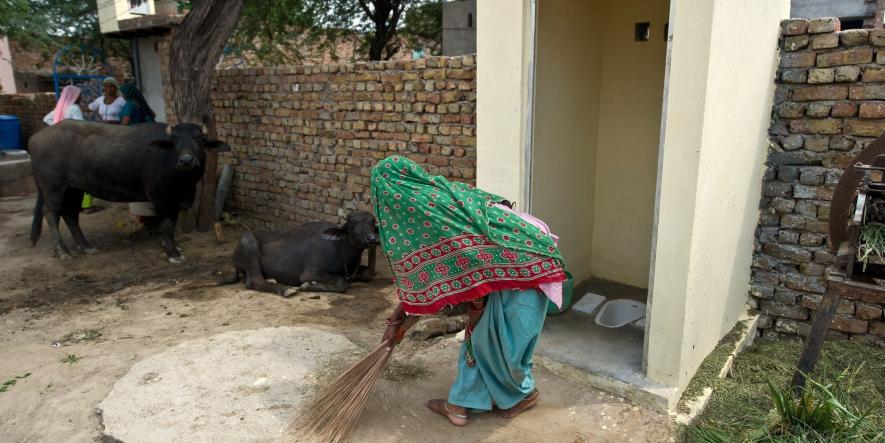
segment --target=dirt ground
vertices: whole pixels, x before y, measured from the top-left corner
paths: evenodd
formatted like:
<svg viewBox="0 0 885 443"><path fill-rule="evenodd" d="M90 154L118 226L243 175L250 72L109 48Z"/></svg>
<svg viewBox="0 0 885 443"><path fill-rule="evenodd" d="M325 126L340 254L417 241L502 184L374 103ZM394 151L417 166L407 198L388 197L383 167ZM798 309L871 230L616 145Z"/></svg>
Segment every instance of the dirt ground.
<svg viewBox="0 0 885 443"><path fill-rule="evenodd" d="M184 341L236 330L248 330L276 326L309 326L341 333L353 342L367 347L377 342L383 330L383 321L396 300L384 277L353 288L345 295L303 293L288 299L244 289L242 285L194 289L184 287L213 279L220 273L230 273L229 258L238 229L226 228L227 242L219 245L211 233L184 234L179 237L187 261L179 266L168 263L162 255L158 239L134 228L123 204L80 218L85 234L101 253L89 256L75 253L74 260L60 261L52 257L47 231L36 247L31 249L28 238L33 198L0 199L0 442L68 442L99 441L103 430L95 408L133 364ZM396 353L392 372L377 388L352 440L357 441L444 441L651 442L672 441L676 433L668 417L642 409L593 388L569 382L538 367L537 377L543 400L535 409L511 421L489 415L477 416L467 428L455 428L422 406L428 397L444 397L454 374L458 343L450 337L417 342L407 339Z"/></svg>

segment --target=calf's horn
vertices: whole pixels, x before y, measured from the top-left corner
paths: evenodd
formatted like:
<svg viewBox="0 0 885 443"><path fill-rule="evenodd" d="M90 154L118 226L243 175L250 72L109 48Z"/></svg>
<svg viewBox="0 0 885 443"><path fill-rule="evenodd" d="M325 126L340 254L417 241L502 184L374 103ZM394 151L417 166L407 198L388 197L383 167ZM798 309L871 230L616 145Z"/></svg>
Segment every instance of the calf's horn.
<svg viewBox="0 0 885 443"><path fill-rule="evenodd" d="M172 127L171 125L167 125L165 131L165 132L167 136L171 136L172 134Z"/></svg>
<svg viewBox="0 0 885 443"><path fill-rule="evenodd" d="M204 123L202 123L201 126L201 130L203 135L208 135L208 128L206 124Z"/></svg>

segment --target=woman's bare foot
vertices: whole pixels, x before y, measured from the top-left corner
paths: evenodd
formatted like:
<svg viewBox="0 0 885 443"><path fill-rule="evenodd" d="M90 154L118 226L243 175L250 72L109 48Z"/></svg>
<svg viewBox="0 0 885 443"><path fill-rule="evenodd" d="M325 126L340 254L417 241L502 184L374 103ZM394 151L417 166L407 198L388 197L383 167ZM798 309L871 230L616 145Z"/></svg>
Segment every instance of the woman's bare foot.
<svg viewBox="0 0 885 443"><path fill-rule="evenodd" d="M456 426L466 426L468 423L467 416L467 412L464 408L449 404L445 399L432 399L427 401L426 406L431 410L447 418L449 422Z"/></svg>
<svg viewBox="0 0 885 443"><path fill-rule="evenodd" d="M511 419L531 408L540 400L540 390L535 389L516 405L508 409L499 411L500 415L505 418Z"/></svg>

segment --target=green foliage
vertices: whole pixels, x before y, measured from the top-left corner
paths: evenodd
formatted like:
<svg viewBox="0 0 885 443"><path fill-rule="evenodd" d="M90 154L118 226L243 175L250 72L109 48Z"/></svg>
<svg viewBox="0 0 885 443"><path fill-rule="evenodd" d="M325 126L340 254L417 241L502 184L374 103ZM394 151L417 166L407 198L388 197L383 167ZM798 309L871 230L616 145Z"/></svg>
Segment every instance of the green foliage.
<svg viewBox="0 0 885 443"><path fill-rule="evenodd" d="M318 40L317 11L319 2L308 0L254 0L245 2L240 22L228 45L229 50L239 54L250 50L262 61L269 64L279 64L300 59L302 55L298 48L304 43L312 43Z"/></svg>
<svg viewBox="0 0 885 443"><path fill-rule="evenodd" d="M440 55L442 50L442 1L433 1L425 4L418 5L412 8L406 13L404 25L401 33L411 48L420 48L426 46L429 50L431 55Z"/></svg>
<svg viewBox="0 0 885 443"><path fill-rule="evenodd" d="M885 259L885 225L869 223L861 227L858 250L857 254L858 260L862 262L865 269L871 255L880 260Z"/></svg>
<svg viewBox="0 0 885 443"><path fill-rule="evenodd" d="M358 36L362 41L359 51L369 60L389 59L400 49L401 37L413 48L428 47L434 55L441 51L442 29L442 0L253 0L246 1L240 23L228 46L228 53L242 54L248 51L254 53L264 64L281 64L301 61L304 57L304 47L309 47L334 53L336 44L343 39ZM183 9L188 9L191 1L183 0L178 4Z"/></svg>
<svg viewBox="0 0 885 443"><path fill-rule="evenodd" d="M105 37L100 32L96 1L72 0L0 0L0 35L5 35L28 48L37 50L46 55L51 55L57 50L66 45L97 47L103 49L107 55L128 56L129 49L126 41ZM108 2L113 0L97 0L98 3Z"/></svg>
<svg viewBox="0 0 885 443"><path fill-rule="evenodd" d="M63 363L73 364L82 359L78 356L74 354L68 354L65 358L60 360Z"/></svg>
<svg viewBox="0 0 885 443"><path fill-rule="evenodd" d="M885 394L882 380L885 376L885 351L847 341L827 342L815 372L808 379L806 388L796 395L788 386L802 344L794 341L763 341L738 356L730 377L714 382L714 392L706 409L686 431L685 441L712 443L735 442L771 443L800 442L885 442Z"/></svg>

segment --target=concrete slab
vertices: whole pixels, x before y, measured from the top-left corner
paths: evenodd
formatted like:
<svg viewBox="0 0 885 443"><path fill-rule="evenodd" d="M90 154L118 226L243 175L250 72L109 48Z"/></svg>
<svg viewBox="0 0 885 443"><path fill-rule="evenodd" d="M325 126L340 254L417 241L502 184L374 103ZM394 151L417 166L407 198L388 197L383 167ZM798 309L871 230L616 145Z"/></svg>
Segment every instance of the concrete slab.
<svg viewBox="0 0 885 443"><path fill-rule="evenodd" d="M126 375L119 379L110 393L96 408L103 420L105 441L123 441L127 443L183 441L230 442L265 441L281 438L302 405L312 393L319 373L327 362L337 354L355 352L358 348L344 336L307 327L278 327L255 330L225 332L215 336L184 342L168 350L136 363Z"/></svg>
<svg viewBox="0 0 885 443"><path fill-rule="evenodd" d="M570 311L546 320L537 351L540 363L558 375L585 382L593 386L624 397L636 403L666 413L675 403L676 389L655 383L646 378L642 365L644 337L644 329L630 325L613 329L596 325L592 316ZM605 296L609 300L621 298L645 302L646 290L597 279L592 279L576 287L575 294L581 296L588 292Z"/></svg>

